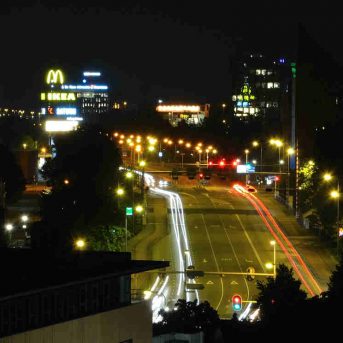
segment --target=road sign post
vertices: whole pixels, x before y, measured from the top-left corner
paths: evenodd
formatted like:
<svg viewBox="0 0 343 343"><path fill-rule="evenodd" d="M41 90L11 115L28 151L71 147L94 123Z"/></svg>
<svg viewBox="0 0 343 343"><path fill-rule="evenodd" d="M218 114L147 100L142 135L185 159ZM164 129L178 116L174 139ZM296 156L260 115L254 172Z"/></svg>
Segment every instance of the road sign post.
<svg viewBox="0 0 343 343"><path fill-rule="evenodd" d="M127 217L129 216L133 216L133 208L131 207L126 207L125 214L125 249L127 252Z"/></svg>

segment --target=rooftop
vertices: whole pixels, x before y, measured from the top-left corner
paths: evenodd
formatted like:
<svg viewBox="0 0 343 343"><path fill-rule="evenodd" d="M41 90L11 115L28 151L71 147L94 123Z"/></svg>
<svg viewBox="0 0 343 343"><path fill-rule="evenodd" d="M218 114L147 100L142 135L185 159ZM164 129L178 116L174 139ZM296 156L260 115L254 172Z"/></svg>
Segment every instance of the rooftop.
<svg viewBox="0 0 343 343"><path fill-rule="evenodd" d="M150 270L164 268L169 266L169 262L159 261L131 260L131 253L125 253L100 252L84 251L78 251L56 256L50 252L45 250L31 249L0 249L0 258L2 269L2 275L0 285L0 298L16 295L42 289L70 283L82 282L90 279L103 278L107 276L119 276L133 274Z"/></svg>

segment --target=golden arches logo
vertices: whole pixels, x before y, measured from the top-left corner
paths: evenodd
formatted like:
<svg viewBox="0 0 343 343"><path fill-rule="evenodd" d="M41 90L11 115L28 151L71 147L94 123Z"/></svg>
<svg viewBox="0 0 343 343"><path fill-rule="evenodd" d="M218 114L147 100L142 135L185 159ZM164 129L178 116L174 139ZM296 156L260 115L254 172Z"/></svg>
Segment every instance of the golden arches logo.
<svg viewBox="0 0 343 343"><path fill-rule="evenodd" d="M51 83L55 84L58 83L63 84L64 82L64 77L62 71L58 69L59 70L50 70L47 75L47 79L46 80L47 84L51 84Z"/></svg>

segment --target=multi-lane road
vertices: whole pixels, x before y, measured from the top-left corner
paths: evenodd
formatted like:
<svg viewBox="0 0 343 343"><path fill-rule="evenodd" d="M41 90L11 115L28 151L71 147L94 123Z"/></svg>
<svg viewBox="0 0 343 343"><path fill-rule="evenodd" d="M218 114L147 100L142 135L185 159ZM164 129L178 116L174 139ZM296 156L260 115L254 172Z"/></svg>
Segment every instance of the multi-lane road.
<svg viewBox="0 0 343 343"><path fill-rule="evenodd" d="M218 312L221 317L231 317L233 313L231 299L234 294L239 294L243 297L245 308L257 295L256 280L265 280L265 276L255 276L252 281L248 281L246 275L239 275L252 268L258 273L273 274L273 269L267 269L266 264L273 264L276 257L276 264L285 263L294 269L296 278L300 279L304 288L310 296L320 293L323 289L323 283L318 282L313 270L305 262L268 209L256 194L246 193L243 188L229 186L228 182L218 182L212 181L210 186L206 187L198 186L196 182L191 183L182 179L170 189L162 190L155 186L151 187L151 192L154 197L159 196L165 198L165 203L168 208L169 228L166 239L163 239L163 245L155 244L158 252L155 256L159 258L172 259L170 272L182 271L189 265L194 265L196 269L204 271L206 275L195 281L203 284L205 288L195 293L187 292L188 300L196 298L209 301ZM150 290L155 310L185 296L184 284L186 279L183 273L161 274L151 280ZM271 241L276 241L275 254Z"/></svg>

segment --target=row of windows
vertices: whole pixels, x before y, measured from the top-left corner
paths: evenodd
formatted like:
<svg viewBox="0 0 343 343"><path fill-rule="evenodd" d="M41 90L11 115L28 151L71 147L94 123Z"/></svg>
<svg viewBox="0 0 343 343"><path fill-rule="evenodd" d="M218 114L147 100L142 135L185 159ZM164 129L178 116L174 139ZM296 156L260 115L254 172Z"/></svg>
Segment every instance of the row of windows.
<svg viewBox="0 0 343 343"><path fill-rule="evenodd" d="M259 109L255 107L246 108L240 107L236 107L235 106L234 111L236 114L241 113L251 114L251 115L259 112Z"/></svg>
<svg viewBox="0 0 343 343"><path fill-rule="evenodd" d="M25 296L18 298L0 302L0 337L7 336L32 329L37 328L99 312L130 304L130 276L124 276L122 277L95 281L82 284L59 288Z"/></svg>
<svg viewBox="0 0 343 343"><path fill-rule="evenodd" d="M82 107L98 107L96 108L103 107L108 107L108 104L106 103L96 103L92 102L90 103L84 103L83 102Z"/></svg>
<svg viewBox="0 0 343 343"><path fill-rule="evenodd" d="M256 71L252 70L252 73L255 73L255 75L273 75L274 73L274 71L269 69L258 69L254 70Z"/></svg>
<svg viewBox="0 0 343 343"><path fill-rule="evenodd" d="M256 83L256 88L262 88L273 89L277 88L276 89L280 88L280 83L278 82L263 82L261 83L259 82Z"/></svg>

